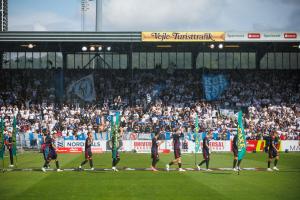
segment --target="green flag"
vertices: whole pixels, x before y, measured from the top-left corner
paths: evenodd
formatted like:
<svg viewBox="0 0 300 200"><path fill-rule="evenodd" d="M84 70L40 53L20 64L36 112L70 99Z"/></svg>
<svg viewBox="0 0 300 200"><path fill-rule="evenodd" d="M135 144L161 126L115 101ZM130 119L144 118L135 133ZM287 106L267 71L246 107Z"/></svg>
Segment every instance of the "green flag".
<svg viewBox="0 0 300 200"><path fill-rule="evenodd" d="M198 115L196 112L195 127L195 131L194 135L195 143L195 153L198 152L199 152L200 144L199 132L198 134L199 130L199 122Z"/></svg>
<svg viewBox="0 0 300 200"><path fill-rule="evenodd" d="M0 125L0 159L2 159L3 161L4 157L4 152L5 148L4 143L4 123L3 118L1 118Z"/></svg>
<svg viewBox="0 0 300 200"><path fill-rule="evenodd" d="M13 124L13 131L12 135L13 145L13 150L12 152L15 157L17 152L16 139L17 129L16 125L17 127L17 122L16 117L14 117Z"/></svg>
<svg viewBox="0 0 300 200"><path fill-rule="evenodd" d="M238 139L237 143L238 149L238 160L242 160L246 152L246 141L245 134L243 126L242 117L242 111L239 111L238 116L238 122L237 133Z"/></svg>
<svg viewBox="0 0 300 200"><path fill-rule="evenodd" d="M120 114L118 111L116 114L116 121L114 125L113 120L113 114L111 117L111 127L112 143L112 156L115 160L117 156L118 145L119 147L118 143L119 131L119 118Z"/></svg>

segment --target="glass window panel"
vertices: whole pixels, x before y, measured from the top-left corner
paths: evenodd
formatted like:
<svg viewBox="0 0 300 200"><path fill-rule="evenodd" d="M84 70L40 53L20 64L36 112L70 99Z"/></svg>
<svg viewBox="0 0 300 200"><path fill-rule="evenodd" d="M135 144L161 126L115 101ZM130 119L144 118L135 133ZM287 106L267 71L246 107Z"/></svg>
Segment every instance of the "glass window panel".
<svg viewBox="0 0 300 200"><path fill-rule="evenodd" d="M33 52L26 52L26 64L25 68L29 69L33 68Z"/></svg>
<svg viewBox="0 0 300 200"><path fill-rule="evenodd" d="M223 52L220 52L219 55L219 68L222 69L226 69L225 55L227 55Z"/></svg>
<svg viewBox="0 0 300 200"><path fill-rule="evenodd" d="M74 54L75 56L75 69L80 69L84 66L81 65L83 64L82 61L82 54L76 53L78 54Z"/></svg>
<svg viewBox="0 0 300 200"><path fill-rule="evenodd" d="M134 69L138 69L139 67L139 53L138 52L134 52L133 54L132 52L132 68Z"/></svg>
<svg viewBox="0 0 300 200"><path fill-rule="evenodd" d="M275 57L276 67L274 68L278 69L282 69L283 65L282 67L282 54L280 51L279 53L275 53Z"/></svg>
<svg viewBox="0 0 300 200"><path fill-rule="evenodd" d="M168 56L169 58L169 53L162 53L162 69L167 69L169 65L169 59Z"/></svg>
<svg viewBox="0 0 300 200"><path fill-rule="evenodd" d="M218 69L218 53L214 52L211 54L212 58L211 56L211 60L212 64L211 62L211 68L214 69Z"/></svg>
<svg viewBox="0 0 300 200"><path fill-rule="evenodd" d="M123 69L127 69L127 54L121 54L120 57L120 68Z"/></svg>
<svg viewBox="0 0 300 200"><path fill-rule="evenodd" d="M260 63L260 68L263 69L268 69L267 62L267 54L265 54L261 60Z"/></svg>
<svg viewBox="0 0 300 200"><path fill-rule="evenodd" d="M208 52L204 52L204 67L207 68L211 68L210 59L211 54Z"/></svg>
<svg viewBox="0 0 300 200"><path fill-rule="evenodd" d="M25 57L25 52L19 52L18 57L19 55L19 58L17 64L18 62L18 68L23 69L25 68L25 62L26 58Z"/></svg>
<svg viewBox="0 0 300 200"><path fill-rule="evenodd" d="M185 61L185 69L192 69L192 53L188 52L183 53L185 54L184 56L185 58L184 57Z"/></svg>
<svg viewBox="0 0 300 200"><path fill-rule="evenodd" d="M55 68L56 67L55 64L55 52L48 52L48 56L47 65L48 68Z"/></svg>
<svg viewBox="0 0 300 200"><path fill-rule="evenodd" d="M240 69L241 68L240 63L240 53L238 52L239 53L234 53L234 69Z"/></svg>
<svg viewBox="0 0 300 200"><path fill-rule="evenodd" d="M19 61L18 58L18 53L16 52L11 52L11 68L15 69L16 67L17 69L17 65Z"/></svg>
<svg viewBox="0 0 300 200"><path fill-rule="evenodd" d="M148 52L147 55L147 68L149 69L153 69L154 67L154 53L150 52Z"/></svg>
<svg viewBox="0 0 300 200"><path fill-rule="evenodd" d="M120 67L120 55L118 54L113 54L113 66L111 66L115 69L119 69Z"/></svg>
<svg viewBox="0 0 300 200"><path fill-rule="evenodd" d="M56 63L55 64L56 68L63 68L63 57L61 52L56 52Z"/></svg>
<svg viewBox="0 0 300 200"><path fill-rule="evenodd" d="M226 59L226 68L229 69L233 69L234 67L234 61L233 63L234 59L234 55L233 57L234 54L231 52L227 52L229 53L226 53L227 58Z"/></svg>
<svg viewBox="0 0 300 200"><path fill-rule="evenodd" d="M241 68L244 69L248 69L248 53L243 53L245 52L241 53Z"/></svg>
<svg viewBox="0 0 300 200"><path fill-rule="evenodd" d="M297 69L297 53L291 53L291 69Z"/></svg>
<svg viewBox="0 0 300 200"><path fill-rule="evenodd" d="M10 65L10 60L9 55L10 57L10 52L6 52L8 53L4 53L3 56L2 65L3 69L9 69Z"/></svg>
<svg viewBox="0 0 300 200"><path fill-rule="evenodd" d="M105 69L103 68L107 67L104 62L104 53L99 53L99 56L96 57L95 64L94 64L96 69Z"/></svg>
<svg viewBox="0 0 300 200"><path fill-rule="evenodd" d="M184 69L185 68L184 63L184 53L180 52L177 52L177 68L180 69Z"/></svg>
<svg viewBox="0 0 300 200"><path fill-rule="evenodd" d="M196 59L196 68L198 69L199 68L203 68L204 66L203 67L204 63L203 65L204 61L204 53L203 52L199 52Z"/></svg>
<svg viewBox="0 0 300 200"><path fill-rule="evenodd" d="M283 59L282 57L283 61L283 69L289 69L290 67L289 53L283 53Z"/></svg>
<svg viewBox="0 0 300 200"><path fill-rule="evenodd" d="M177 68L176 57L176 53L172 52L173 53L169 53L169 66L175 68L176 69Z"/></svg>
<svg viewBox="0 0 300 200"><path fill-rule="evenodd" d="M38 69L41 68L40 57L40 53L38 52L34 52L33 55L33 67L34 69Z"/></svg>
<svg viewBox="0 0 300 200"><path fill-rule="evenodd" d="M146 69L147 67L146 58L147 54L142 52L140 54L140 64L139 68L142 69Z"/></svg>
<svg viewBox="0 0 300 200"><path fill-rule="evenodd" d="M67 54L67 69L73 69L74 67L74 54Z"/></svg>
<svg viewBox="0 0 300 200"><path fill-rule="evenodd" d="M155 67L157 67L161 68L162 66L162 59L161 61L162 57L161 58L162 53L160 52L155 52L154 56L155 54Z"/></svg>
<svg viewBox="0 0 300 200"><path fill-rule="evenodd" d="M268 68L270 69L274 69L275 67L275 54L273 52L269 52L268 55Z"/></svg>
<svg viewBox="0 0 300 200"><path fill-rule="evenodd" d="M111 69L112 67L112 53L105 53L104 56L105 65L104 68L107 69Z"/></svg>
<svg viewBox="0 0 300 200"><path fill-rule="evenodd" d="M256 54L254 52L250 52L252 53L249 53L249 68L254 69L256 68Z"/></svg>

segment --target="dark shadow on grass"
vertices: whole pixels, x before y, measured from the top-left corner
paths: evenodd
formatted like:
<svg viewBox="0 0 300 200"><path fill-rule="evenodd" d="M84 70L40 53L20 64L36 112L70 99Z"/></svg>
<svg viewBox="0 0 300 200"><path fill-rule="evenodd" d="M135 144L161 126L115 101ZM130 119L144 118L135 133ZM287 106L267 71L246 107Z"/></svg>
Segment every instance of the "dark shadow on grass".
<svg viewBox="0 0 300 200"><path fill-rule="evenodd" d="M207 172L209 173L204 173L206 174L219 175L230 175L234 173L232 173L218 172Z"/></svg>

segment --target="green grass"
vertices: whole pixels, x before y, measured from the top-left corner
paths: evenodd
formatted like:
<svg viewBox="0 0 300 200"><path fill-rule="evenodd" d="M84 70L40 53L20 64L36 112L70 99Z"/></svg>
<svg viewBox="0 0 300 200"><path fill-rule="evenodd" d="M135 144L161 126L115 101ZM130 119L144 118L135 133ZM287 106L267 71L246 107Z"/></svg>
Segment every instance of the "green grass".
<svg viewBox="0 0 300 200"><path fill-rule="evenodd" d="M24 199L70 199L74 200L79 199L140 199L144 200L175 199L185 200L192 199L219 199L223 200L230 199L262 199L266 200L271 199L299 199L300 179L300 153L282 153L278 165L280 172L250 171L242 171L240 175L231 171L219 171L207 172L189 171L182 173L175 171L166 172L136 171L120 171L116 173L109 171L84 171L80 172L72 171L67 171L59 173L55 172L49 172L45 173L36 171L26 172L19 171L0 173L0 200ZM135 168L142 167L149 167L151 162L149 154L143 154L121 153L121 160L118 166ZM41 153L25 153L18 155L18 168L34 168L41 167L43 162ZM242 167L266 167L266 162L267 154L261 153L247 154L242 163ZM211 167L231 167L232 163L232 153L214 153L211 158ZM78 166L83 159L83 155L65 154L59 156L61 168L73 168ZM95 168L111 168L111 153L105 154L94 154L94 158ZM173 154L161 154L159 163L157 167L163 168L173 157ZM194 155L190 154L184 154L183 159L184 167L193 167L194 159ZM6 156L5 160L6 166L8 163L8 159ZM54 167L55 163L51 163L51 167ZM200 162L201 155L197 158Z"/></svg>

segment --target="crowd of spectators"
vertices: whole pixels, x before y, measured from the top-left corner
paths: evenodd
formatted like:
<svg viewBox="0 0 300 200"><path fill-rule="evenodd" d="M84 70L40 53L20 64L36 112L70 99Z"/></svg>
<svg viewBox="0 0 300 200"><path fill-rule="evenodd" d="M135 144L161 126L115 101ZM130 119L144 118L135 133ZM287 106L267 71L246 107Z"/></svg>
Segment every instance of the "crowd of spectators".
<svg viewBox="0 0 300 200"><path fill-rule="evenodd" d="M195 126L195 117L199 115L199 132L212 131L214 140L228 140L236 133L237 121L235 114L237 110L242 108L247 139L260 139L268 135L273 129L278 132L282 140L300 140L300 77L298 73L287 71L229 71L217 72L227 75L230 85L217 101L210 102L205 101L201 83L201 72L189 71L134 71L122 70L90 71L65 71L63 75L65 88L73 82L93 72L97 99L92 103L85 103L78 98L65 99L58 101L56 90L57 77L62 73L56 70L34 70L20 71L1 70L0 81L0 116L6 121L6 129L11 129L14 115L16 116L20 134L30 132L38 135L44 128L57 133L62 137L80 139L84 138L88 131L99 133L110 133L110 115L116 110L121 111L121 123L124 128L125 134L135 133L150 134L157 131L164 133L171 133L180 127L184 133L192 133Z"/></svg>

